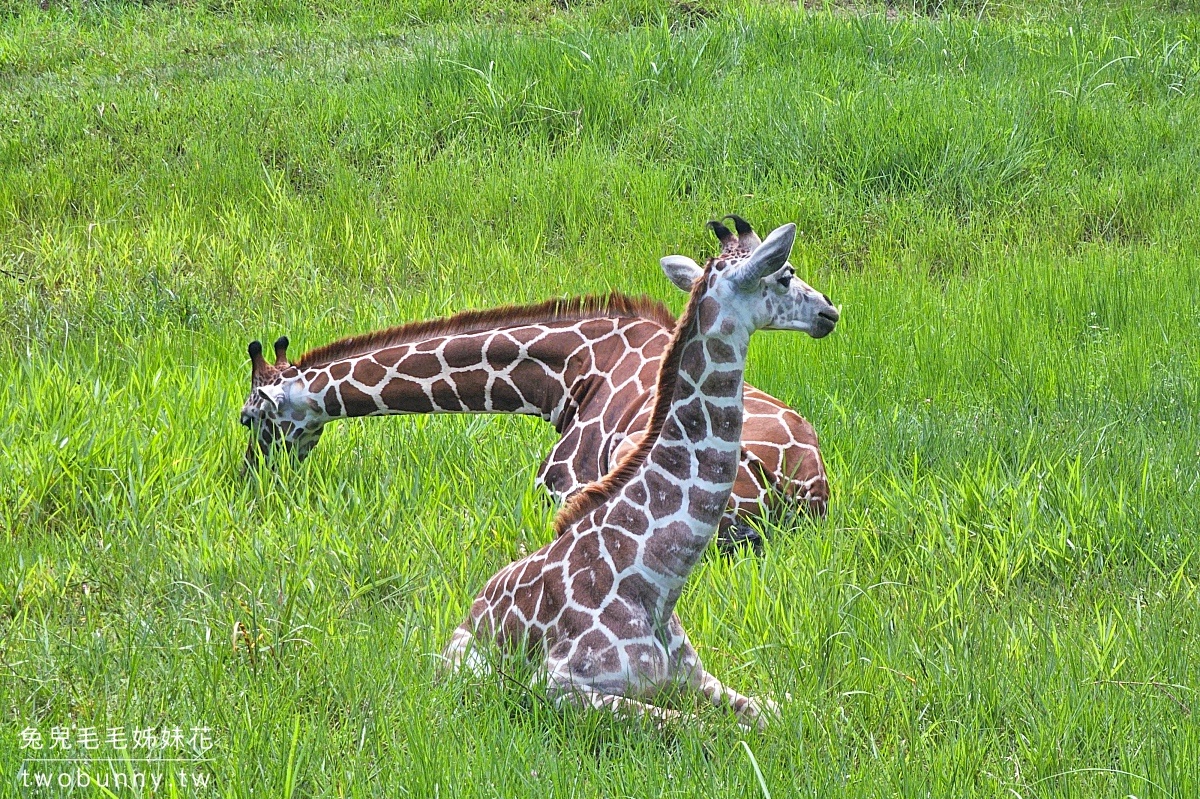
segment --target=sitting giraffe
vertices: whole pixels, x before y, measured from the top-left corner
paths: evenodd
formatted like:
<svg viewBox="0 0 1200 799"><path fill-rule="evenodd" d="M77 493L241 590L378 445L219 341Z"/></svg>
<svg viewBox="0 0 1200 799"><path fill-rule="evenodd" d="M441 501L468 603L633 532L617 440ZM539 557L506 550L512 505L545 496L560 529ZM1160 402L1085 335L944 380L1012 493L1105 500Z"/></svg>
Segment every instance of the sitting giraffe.
<svg viewBox="0 0 1200 799"><path fill-rule="evenodd" d="M681 255L662 259L663 269L678 283L691 283L691 294L663 358L651 420L639 445L607 476L574 495L555 517L556 538L536 552L505 567L490 579L446 648L445 657L453 666L486 667L475 647L480 640L540 657L548 692L554 700L661 718L670 713L647 702L682 687L698 690L716 705L729 705L743 725L764 726L773 703L740 695L705 671L674 610L684 584L715 533L736 479L743 414L743 373L751 333L762 328L804 331L819 339L832 331L840 316L827 298L796 278L787 259L796 234L794 224L779 228L749 254L713 258L703 268Z"/></svg>
<svg viewBox="0 0 1200 799"><path fill-rule="evenodd" d="M293 451L302 460L315 445L325 424L337 418L394 414L470 412L531 414L551 422L561 436L539 470L537 481L559 502L601 477L633 450L645 433L653 404L656 376L676 321L662 303L613 295L469 312L341 340L309 352L293 364L286 360L287 338L276 341L274 365L265 361L260 343L251 342L252 390L242 412L242 423L255 429L246 455L249 463L270 459L276 447ZM825 515L829 490L815 432L805 419L775 398L746 384L742 452L730 504L718 531L721 546L759 542L759 533L744 521L772 507L782 510L797 507L816 516ZM733 215L737 236L719 222L710 223L726 257L745 256L760 242L749 225Z"/></svg>

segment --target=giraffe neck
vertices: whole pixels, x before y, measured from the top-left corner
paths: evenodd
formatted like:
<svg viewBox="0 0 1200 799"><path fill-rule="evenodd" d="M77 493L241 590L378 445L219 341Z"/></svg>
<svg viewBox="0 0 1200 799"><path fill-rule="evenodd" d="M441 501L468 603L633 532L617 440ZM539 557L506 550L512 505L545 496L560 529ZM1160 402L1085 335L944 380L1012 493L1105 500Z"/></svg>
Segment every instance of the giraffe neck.
<svg viewBox="0 0 1200 799"><path fill-rule="evenodd" d="M714 536L729 499L738 468L743 411L743 377L751 330L750 324L722 310L717 300L704 296L704 287L695 290L665 357L658 385L659 399L644 446L602 481L577 496L556 519L578 535L586 535L600 523L616 570L623 571L624 552L638 551L641 555L629 565L655 589L646 598L662 621L669 617L686 580Z"/></svg>
<svg viewBox="0 0 1200 799"><path fill-rule="evenodd" d="M659 436L649 449L640 476L647 493L652 522L643 536L644 560L668 590L670 601L664 612L670 614L679 591L711 542L728 502L738 469L741 445L744 370L751 331L732 317L719 313L714 300L703 300L692 330L677 343L683 348L670 404Z"/></svg>
<svg viewBox="0 0 1200 799"><path fill-rule="evenodd" d="M501 327L488 331L436 336L381 347L375 350L305 368L290 367L281 373L282 388L294 413L306 415L309 426L321 425L333 419L394 414L433 413L509 413L535 415L555 425L561 431L573 416L576 407L596 394L582 389L580 383L592 376L621 383L624 371L635 372L642 367L644 358L623 359L630 349L631 330L645 328L637 337L644 341L663 328L647 319L612 317Z"/></svg>

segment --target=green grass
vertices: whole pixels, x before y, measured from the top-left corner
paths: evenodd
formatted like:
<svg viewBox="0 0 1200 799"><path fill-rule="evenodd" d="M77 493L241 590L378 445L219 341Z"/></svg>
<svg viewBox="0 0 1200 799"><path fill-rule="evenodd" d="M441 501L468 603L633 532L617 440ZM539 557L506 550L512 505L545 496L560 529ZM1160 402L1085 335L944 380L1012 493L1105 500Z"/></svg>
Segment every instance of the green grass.
<svg viewBox="0 0 1200 799"><path fill-rule="evenodd" d="M918 4L944 13L640 0L595 4L422 2L362 5L264 3L36 5L0 1L0 786L19 795L20 730L30 726L212 727L211 796L763 796L1112 797L1190 797L1200 794L1200 546L1200 258L1200 18L1189 5ZM792 260L804 278L843 305L843 322L828 340L764 333L753 345L748 379L798 408L820 432L834 491L829 520L781 527L762 558L705 559L679 609L710 670L739 690L792 696L781 724L756 737L715 712L663 731L585 713L548 711L540 697L494 679L475 686L438 679L434 657L490 573L548 537L548 507L530 484L553 431L531 420L477 417L370 420L333 426L307 463L241 480L247 341L288 334L299 351L349 333L459 309L612 289L681 301L655 266L661 254L713 252L703 221L733 211L765 228L791 220L804 232Z"/></svg>

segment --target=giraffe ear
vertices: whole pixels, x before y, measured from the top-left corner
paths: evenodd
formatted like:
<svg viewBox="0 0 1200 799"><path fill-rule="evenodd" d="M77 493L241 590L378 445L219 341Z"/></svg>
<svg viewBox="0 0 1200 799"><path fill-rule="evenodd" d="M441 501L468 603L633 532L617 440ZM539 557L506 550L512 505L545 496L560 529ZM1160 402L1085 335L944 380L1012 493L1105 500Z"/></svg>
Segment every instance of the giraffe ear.
<svg viewBox="0 0 1200 799"><path fill-rule="evenodd" d="M734 286L740 289L747 289L755 285L764 277L777 271L786 264L795 240L796 226L791 222L774 230L748 258L737 266L728 274L728 278Z"/></svg>
<svg viewBox="0 0 1200 799"><path fill-rule="evenodd" d="M702 275L703 271L695 261L685 256L679 255L671 255L661 259L660 264L665 274L677 287L686 292L690 292L694 281Z"/></svg>

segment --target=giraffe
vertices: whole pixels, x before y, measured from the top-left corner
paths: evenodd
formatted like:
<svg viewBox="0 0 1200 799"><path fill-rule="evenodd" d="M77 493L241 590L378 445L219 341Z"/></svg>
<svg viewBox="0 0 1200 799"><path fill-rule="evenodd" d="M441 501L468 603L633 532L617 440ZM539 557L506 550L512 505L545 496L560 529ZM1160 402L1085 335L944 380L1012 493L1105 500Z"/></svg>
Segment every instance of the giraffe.
<svg viewBox="0 0 1200 799"><path fill-rule="evenodd" d="M794 224L778 228L764 241L709 260L704 269L683 255L664 258L661 265L676 283L691 283L690 295L662 361L651 420L640 443L606 477L572 496L554 518L555 538L534 553L503 568L491 578L471 606L467 620L456 629L443 655L454 668L487 669L477 644L484 642L531 657L553 701L661 719L673 713L651 703L657 698L684 690L698 691L718 706L729 706L743 725L763 728L777 707L770 700L747 697L727 687L705 670L674 609L683 586L714 535L734 485L743 417L743 374L751 333L764 328L803 331L818 339L833 331L840 315L826 297L796 278L787 259L796 235Z"/></svg>
<svg viewBox="0 0 1200 799"><path fill-rule="evenodd" d="M337 418L390 414L478 412L533 414L554 425L560 437L539 468L535 481L559 503L608 472L638 445L649 423L657 373L676 320L662 303L615 294L464 313L340 340L305 354L294 365L287 360L288 338L276 340L274 364L265 361L260 342L251 342L252 387L240 420L254 431L245 457L249 464L270 459L276 449L290 450L302 460L314 448L326 423ZM746 385L742 452L735 486L717 538L724 549L741 544L761 545L760 533L746 521L770 509L787 511L795 507L819 518L826 513L829 489L815 431L803 417L769 394ZM747 222L731 214L738 236L720 222L709 223L726 256L747 255L759 241ZM676 282L686 292L691 286Z"/></svg>

